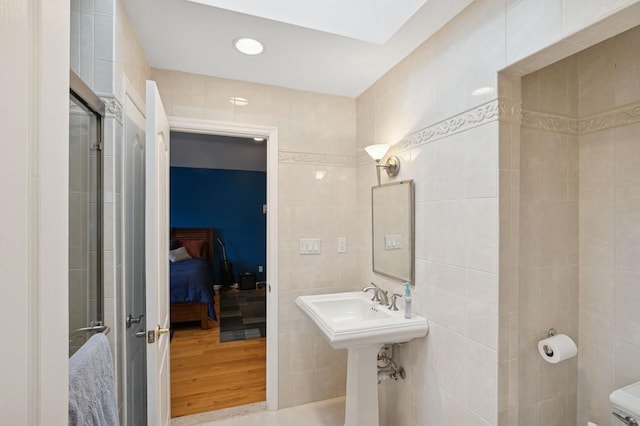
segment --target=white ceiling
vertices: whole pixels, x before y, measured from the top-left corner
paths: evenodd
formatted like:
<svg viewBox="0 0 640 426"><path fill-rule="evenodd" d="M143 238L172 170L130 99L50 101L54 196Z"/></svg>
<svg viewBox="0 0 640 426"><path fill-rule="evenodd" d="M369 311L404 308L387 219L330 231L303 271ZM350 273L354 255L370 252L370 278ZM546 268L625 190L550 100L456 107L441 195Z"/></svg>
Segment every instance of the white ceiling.
<svg viewBox="0 0 640 426"><path fill-rule="evenodd" d="M123 0L129 16L149 62L152 67L220 77L330 94L357 97L390 69L455 16L473 0L284 0L135 0ZM255 37L265 45L265 52L257 56L246 56L236 51L232 44L237 37Z"/></svg>

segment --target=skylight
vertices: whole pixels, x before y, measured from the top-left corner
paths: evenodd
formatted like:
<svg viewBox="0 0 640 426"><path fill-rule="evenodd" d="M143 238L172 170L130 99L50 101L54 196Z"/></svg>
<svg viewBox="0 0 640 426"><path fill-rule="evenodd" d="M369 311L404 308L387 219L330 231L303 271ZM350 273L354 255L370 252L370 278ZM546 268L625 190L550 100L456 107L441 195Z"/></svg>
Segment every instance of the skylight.
<svg viewBox="0 0 640 426"><path fill-rule="evenodd" d="M187 0L194 2L245 14L343 36L376 44L384 44L425 4L427 0L319 0L314 2L310 1L290 0L247 0L240 2L236 0Z"/></svg>

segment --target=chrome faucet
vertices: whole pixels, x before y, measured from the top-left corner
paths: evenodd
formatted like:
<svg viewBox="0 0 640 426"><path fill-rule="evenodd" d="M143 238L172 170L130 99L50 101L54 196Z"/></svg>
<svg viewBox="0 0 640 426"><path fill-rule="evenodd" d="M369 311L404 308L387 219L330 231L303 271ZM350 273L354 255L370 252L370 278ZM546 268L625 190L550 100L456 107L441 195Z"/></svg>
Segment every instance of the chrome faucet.
<svg viewBox="0 0 640 426"><path fill-rule="evenodd" d="M378 302L382 305L387 306L389 305L388 293L389 292L381 289L378 289L378 292L380 296L380 301Z"/></svg>
<svg viewBox="0 0 640 426"><path fill-rule="evenodd" d="M363 288L362 291L366 292L373 289L373 296L371 300L377 302L382 305L389 305L388 296L388 291L383 290L371 281L371 285Z"/></svg>
<svg viewBox="0 0 640 426"><path fill-rule="evenodd" d="M373 296L371 300L375 301L380 303L379 292L379 287L372 282L370 284L372 285L368 286L367 286L362 289L363 292L366 292L370 290L373 290Z"/></svg>

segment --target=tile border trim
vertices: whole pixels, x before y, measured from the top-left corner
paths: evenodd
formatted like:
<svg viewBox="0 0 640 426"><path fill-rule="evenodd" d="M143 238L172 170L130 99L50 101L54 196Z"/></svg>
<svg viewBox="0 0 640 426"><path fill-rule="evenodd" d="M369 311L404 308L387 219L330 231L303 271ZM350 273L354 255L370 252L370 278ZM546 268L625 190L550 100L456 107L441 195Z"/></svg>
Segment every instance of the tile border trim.
<svg viewBox="0 0 640 426"><path fill-rule="evenodd" d="M585 134L634 123L640 123L640 102L635 103L607 112L580 119L553 114L547 114L533 111L523 110L521 103L509 98L499 98L404 136L398 143L392 146L392 152L397 153L445 138L500 119L509 122L519 123L524 127L573 135ZM278 158L279 163L317 165L331 167L354 167L369 162L369 157L364 153L354 156L346 156L286 151L279 151ZM115 114L111 109L110 104L108 110Z"/></svg>
<svg viewBox="0 0 640 426"><path fill-rule="evenodd" d="M322 154L285 151L280 151L278 154L278 163L297 164L316 165L330 167L354 167L357 165L356 156L346 156Z"/></svg>
<svg viewBox="0 0 640 426"><path fill-rule="evenodd" d="M558 115L542 113L524 110L522 113L521 125L524 127L548 131L573 135L579 134L578 120L574 118Z"/></svg>
<svg viewBox="0 0 640 426"><path fill-rule="evenodd" d="M476 107L407 135L400 140L394 147L394 151L402 151L441 139L497 120L503 114L507 115L514 112L512 106L502 99L496 99Z"/></svg>
<svg viewBox="0 0 640 426"><path fill-rule="evenodd" d="M640 102L636 102L619 108L579 120L578 124L579 134L585 134L607 129L640 122Z"/></svg>
<svg viewBox="0 0 640 426"><path fill-rule="evenodd" d="M398 153L457 134L476 127L493 122L499 119L514 122L520 122L522 115L521 103L509 98L498 98L478 106L409 134L400 139L398 143L392 145L391 153ZM358 165L366 164L370 161L370 157L366 153L362 153L356 157Z"/></svg>
<svg viewBox="0 0 640 426"><path fill-rule="evenodd" d="M640 102L636 102L606 112L597 114L581 119L552 114L547 114L531 111L522 111L522 117L521 124L525 127L574 135L582 135L635 123L640 123Z"/></svg>

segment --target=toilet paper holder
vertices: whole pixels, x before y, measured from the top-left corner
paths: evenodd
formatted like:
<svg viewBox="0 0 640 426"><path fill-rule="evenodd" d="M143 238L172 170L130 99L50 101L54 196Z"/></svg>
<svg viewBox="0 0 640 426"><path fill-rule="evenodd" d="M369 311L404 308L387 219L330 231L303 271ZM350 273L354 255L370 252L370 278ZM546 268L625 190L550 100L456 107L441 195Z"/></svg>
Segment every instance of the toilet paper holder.
<svg viewBox="0 0 640 426"><path fill-rule="evenodd" d="M543 348L544 351L547 356L553 356L554 352L550 346L546 345L544 345ZM551 328L548 330L547 337L549 338L556 335L557 333L558 332L554 329L556 328Z"/></svg>

